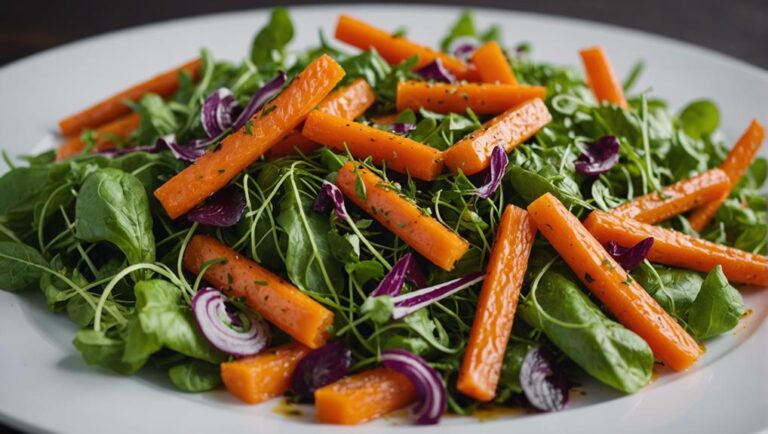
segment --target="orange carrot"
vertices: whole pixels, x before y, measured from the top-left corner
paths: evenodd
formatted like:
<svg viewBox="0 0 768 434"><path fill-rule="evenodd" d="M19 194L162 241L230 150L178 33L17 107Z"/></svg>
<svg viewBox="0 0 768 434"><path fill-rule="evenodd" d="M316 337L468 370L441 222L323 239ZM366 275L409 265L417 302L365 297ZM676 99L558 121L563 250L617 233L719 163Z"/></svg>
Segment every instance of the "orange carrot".
<svg viewBox="0 0 768 434"><path fill-rule="evenodd" d="M579 51L585 70L588 83L595 97L598 102L608 102L619 106L626 109L628 105L624 96L623 87L616 77L607 56L602 47L598 46L587 48Z"/></svg>
<svg viewBox="0 0 768 434"><path fill-rule="evenodd" d="M389 125L395 123L399 115L399 113L395 113L391 114L373 117L371 120L376 124L381 125Z"/></svg>
<svg viewBox="0 0 768 434"><path fill-rule="evenodd" d="M140 126L140 115L137 113L132 113L128 115L108 123L94 130L95 136L95 140L94 151L100 151L114 148L116 145L113 138L125 139ZM85 148L85 144L78 135L70 138L59 147L57 154L57 160L63 160L79 154L83 152Z"/></svg>
<svg viewBox="0 0 768 434"><path fill-rule="evenodd" d="M416 400L416 394L413 386L405 376L393 370L386 368L377 368L346 377L336 382L318 389L315 394L316 417L319 422L332 424L351 425L363 423L377 418L391 412L407 406Z"/></svg>
<svg viewBox="0 0 768 434"><path fill-rule="evenodd" d="M291 343L266 350L259 354L220 364L221 378L228 391L241 400L250 404L256 404L284 394L289 388L292 374L297 364L310 351L307 347L297 343Z"/></svg>
<svg viewBox="0 0 768 434"><path fill-rule="evenodd" d="M483 128L471 133L445 151L443 155L446 164L452 171L456 172L460 169L466 174L470 175L478 173L487 168L490 163L490 158L494 147L502 145L507 153L534 135L542 128L551 121L551 116L543 102L538 98L523 103L494 118L485 124Z"/></svg>
<svg viewBox="0 0 768 434"><path fill-rule="evenodd" d="M318 106L318 110L351 120L363 115L368 108L375 102L375 96L373 90L363 78L356 80L349 85L338 89L329 94ZM322 145L303 137L300 132L301 128L299 128L272 147L266 154L267 158L277 158L288 155L294 155L298 151L305 155L310 153Z"/></svg>
<svg viewBox="0 0 768 434"><path fill-rule="evenodd" d="M479 297L475 316L458 378L457 387L460 392L480 401L491 401L495 396L506 348L512 328L514 317L536 230L530 220L527 212L512 205L508 205L505 210L499 223L493 248L483 284Z"/></svg>
<svg viewBox="0 0 768 434"><path fill-rule="evenodd" d="M464 79L469 69L465 63L454 57L415 43L404 37L392 35L386 31L346 15L340 15L335 34L335 38L363 50L375 49L385 60L392 64L398 64L415 55L419 60L414 69L422 68L436 59L440 59L444 66L460 79Z"/></svg>
<svg viewBox="0 0 768 434"><path fill-rule="evenodd" d="M587 230L575 216L552 195L547 193L530 204L528 208L531 218L541 233L546 238L584 284L607 308L621 323L644 339L649 345L657 358L672 368L679 371L686 369L694 363L703 352L696 341L608 254L600 243Z"/></svg>
<svg viewBox="0 0 768 434"><path fill-rule="evenodd" d="M271 102L258 112L239 130L226 137L218 148L205 154L194 163L176 175L155 191L155 195L172 219L178 218L209 197L228 183L303 121L309 111L317 105L332 89L344 75L343 69L328 55L322 55L315 60L302 72Z"/></svg>
<svg viewBox="0 0 768 434"><path fill-rule="evenodd" d="M730 194L732 188L736 186L739 182L744 173L752 163L765 138L765 131L762 125L756 120L752 120L749 126L731 150L720 167L728 176L731 182L730 188L721 194L721 196L707 203L695 210L689 217L689 221L693 229L700 232L706 227Z"/></svg>
<svg viewBox="0 0 768 434"><path fill-rule="evenodd" d="M481 81L487 83L497 83L514 85L518 83L506 57L499 44L495 41L491 41L478 48L472 55L471 62L474 66Z"/></svg>
<svg viewBox="0 0 768 434"><path fill-rule="evenodd" d="M594 237L602 243L614 241L623 246L629 247L646 238L653 237L654 241L647 257L648 261L703 272L708 272L717 265L721 265L724 273L728 280L735 283L768 287L768 258L711 242L668 229L597 211L593 211L583 223Z"/></svg>
<svg viewBox="0 0 768 434"><path fill-rule="evenodd" d="M623 204L610 211L615 215L634 219L644 223L655 224L685 212L710 201L715 200L730 189L730 180L724 171L720 169L713 169L665 187L658 192L650 193Z"/></svg>
<svg viewBox="0 0 768 434"><path fill-rule="evenodd" d="M421 81L406 81L398 83L396 100L397 110L401 111L409 108L416 111L422 108L428 110L439 113L463 113L469 108L479 115L488 115L501 113L525 101L546 97L546 88L541 86L514 85L508 84L470 83L455 84L445 83L433 83Z"/></svg>
<svg viewBox="0 0 768 434"><path fill-rule="evenodd" d="M322 144L338 151L348 150L355 157L362 159L371 156L376 164L380 165L386 163L387 168L403 173L408 173L414 178L430 181L439 175L443 167L442 153L438 150L429 146L395 134L329 114L314 110L307 118L302 133L306 138Z"/></svg>
<svg viewBox="0 0 768 434"><path fill-rule="evenodd" d="M202 60L198 58L129 88L98 103L80 112L59 121L60 132L65 136L71 136L81 133L84 129L97 127L130 113L131 109L126 105L124 101L138 101L144 95L148 93L154 93L167 98L179 88L179 73L184 72L190 75L193 79L197 77L202 65Z"/></svg>
<svg viewBox="0 0 768 434"><path fill-rule="evenodd" d="M316 348L324 345L329 336L328 328L333 324L333 313L302 292L290 283L247 258L242 256L214 238L203 235L196 235L190 240L183 257L184 266L192 273L199 274L206 261L225 257L226 262L214 264L205 270L204 278L215 287L234 297L244 297L246 303L250 308L259 313L267 320L301 343L311 348Z"/></svg>
<svg viewBox="0 0 768 434"><path fill-rule="evenodd" d="M415 205L388 187L384 180L358 163L350 160L339 171L336 183L346 196L394 234L440 268L450 271L458 260L465 254L470 244L460 236L423 212ZM365 188L365 196L360 198L356 187L359 181Z"/></svg>

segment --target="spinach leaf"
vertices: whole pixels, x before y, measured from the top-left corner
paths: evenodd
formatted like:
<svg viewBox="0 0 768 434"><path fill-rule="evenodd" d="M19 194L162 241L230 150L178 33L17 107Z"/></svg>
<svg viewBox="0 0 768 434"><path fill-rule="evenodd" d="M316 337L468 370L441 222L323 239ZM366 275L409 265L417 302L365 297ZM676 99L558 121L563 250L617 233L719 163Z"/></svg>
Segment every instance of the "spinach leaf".
<svg viewBox="0 0 768 434"><path fill-rule="evenodd" d="M220 371L218 366L209 363L197 361L190 361L174 366L168 370L168 374L171 381L178 389L188 392L205 392L217 388L221 383Z"/></svg>
<svg viewBox="0 0 768 434"><path fill-rule="evenodd" d="M440 41L440 47L443 52L448 52L453 41L461 37L477 37L477 32L474 15L471 10L465 10L451 28L446 36Z"/></svg>
<svg viewBox="0 0 768 434"><path fill-rule="evenodd" d="M136 139L140 145L149 145L154 144L159 137L176 132L180 126L169 103L164 100L158 95L150 93L143 96L141 100L137 103L134 102L128 103L132 110L140 114L140 125L136 133Z"/></svg>
<svg viewBox="0 0 768 434"><path fill-rule="evenodd" d="M144 365L145 360L133 363L122 361L125 344L118 336L111 336L108 332L102 331L96 331L90 328L83 328L77 332L73 342L74 346L79 350L83 358L87 364L99 366L122 374L129 375L138 371Z"/></svg>
<svg viewBox="0 0 768 434"><path fill-rule="evenodd" d="M0 215L6 215L12 212L31 211L34 205L35 200L40 193L45 189L48 183L49 168L45 166L16 168L4 174L0 179Z"/></svg>
<svg viewBox="0 0 768 434"><path fill-rule="evenodd" d="M121 362L133 366L142 366L146 363L150 356L161 349L162 345L155 334L151 334L144 332L138 314L136 314L130 317L125 328L121 333L124 344Z"/></svg>
<svg viewBox="0 0 768 434"><path fill-rule="evenodd" d="M555 174L554 170L551 166L547 166L542 170L537 172L526 169L520 166L513 166L507 173L506 177L514 189L529 204L546 193L551 193L569 207L576 205L586 205L582 199L578 186L572 178Z"/></svg>
<svg viewBox="0 0 768 434"><path fill-rule="evenodd" d="M190 357L214 363L218 363L224 359L223 355L215 350L200 336L191 313L188 309L184 309L181 304L181 289L166 281L157 279L138 282L135 286L136 304L136 310L142 329L146 334L154 336L161 345Z"/></svg>
<svg viewBox="0 0 768 434"><path fill-rule="evenodd" d="M679 320L685 320L686 313L701 289L703 278L699 273L683 269L671 268L658 265L651 265L645 262L632 273L632 277L655 299L664 310L671 314Z"/></svg>
<svg viewBox="0 0 768 434"><path fill-rule="evenodd" d="M542 277L536 289L531 291L519 308L523 319L533 327L540 330L565 354L584 370L600 381L623 392L632 393L646 385L650 380L654 359L652 351L645 341L633 332L605 316L595 304L584 294L575 283L562 275L552 272L547 272ZM538 305L534 304L534 295Z"/></svg>
<svg viewBox="0 0 768 434"><path fill-rule="evenodd" d="M722 267L718 265L706 277L696 298L688 310L687 324L690 330L697 339L707 339L729 331L737 325L744 313L744 303L740 293L733 287L729 283L722 271Z"/></svg>
<svg viewBox="0 0 768 434"><path fill-rule="evenodd" d="M0 289L11 291L15 291L25 289L39 282L45 270L39 267L48 267L44 257L35 249L26 245L10 241L0 242Z"/></svg>
<svg viewBox="0 0 768 434"><path fill-rule="evenodd" d="M88 242L108 241L117 246L126 256L130 264L155 261L155 241L152 229L152 218L146 193L144 187L136 177L128 173L112 168L99 169L88 176L80 190L76 202L76 221L75 226L77 237Z"/></svg>
<svg viewBox="0 0 768 434"><path fill-rule="evenodd" d="M682 111L679 116L680 123L685 133L691 138L698 139L703 135L708 135L714 132L717 128L719 124L719 112L717 107L712 100L705 99L701 99L689 103Z"/></svg>
<svg viewBox="0 0 768 434"><path fill-rule="evenodd" d="M275 63L283 63L285 59L285 48L293 38L294 34L294 27L287 9L283 8L275 8L272 12L269 22L257 33L252 43L250 55L250 59L255 65L260 66L269 65Z"/></svg>

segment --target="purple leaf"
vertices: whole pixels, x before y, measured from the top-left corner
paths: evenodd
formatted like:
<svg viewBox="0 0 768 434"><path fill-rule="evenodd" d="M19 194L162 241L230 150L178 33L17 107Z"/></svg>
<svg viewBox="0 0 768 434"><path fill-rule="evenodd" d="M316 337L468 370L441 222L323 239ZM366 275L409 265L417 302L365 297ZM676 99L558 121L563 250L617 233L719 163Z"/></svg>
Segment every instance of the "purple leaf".
<svg viewBox="0 0 768 434"><path fill-rule="evenodd" d="M654 242L654 237L649 237L642 240L630 248L623 247L613 240L604 245L606 250L625 270L630 271L638 266L647 256Z"/></svg>
<svg viewBox="0 0 768 434"><path fill-rule="evenodd" d="M341 342L332 342L311 351L297 364L291 378L291 385L293 390L299 397L302 402L312 402L314 398L314 392L318 389L342 378L347 375L351 362L351 350Z"/></svg>
<svg viewBox="0 0 768 434"><path fill-rule="evenodd" d="M243 215L246 205L245 197L242 191L236 187L229 186L222 189L209 198L207 201L188 212L186 218L191 221L210 226L223 227L227 227L235 225Z"/></svg>
<svg viewBox="0 0 768 434"><path fill-rule="evenodd" d="M417 402L413 409L416 424L425 425L438 423L441 417L445 412L447 403L445 386L439 373L420 357L407 351L399 349L388 349L381 352L382 365L387 368L392 369L402 374L413 384L417 397Z"/></svg>
<svg viewBox="0 0 768 434"><path fill-rule="evenodd" d="M287 79L287 74L283 71L279 71L278 75L253 95L246 106L234 122L233 129L237 130L241 128L253 117L255 113L263 107L265 103L277 94L285 83Z"/></svg>
<svg viewBox="0 0 768 434"><path fill-rule="evenodd" d="M543 412L556 411L563 409L568 404L570 384L563 374L556 370L550 354L540 346L531 348L523 360L520 372L520 382L525 396L530 404L538 410Z"/></svg>
<svg viewBox="0 0 768 434"><path fill-rule="evenodd" d="M326 180L325 180L312 206L314 211L320 213L327 213L332 206L340 219L344 219L348 216L345 205L343 193L336 185Z"/></svg>
<svg viewBox="0 0 768 434"><path fill-rule="evenodd" d="M458 37L452 41L447 51L454 56L465 61L469 61L474 52L480 44L480 42L477 38L471 37Z"/></svg>
<svg viewBox="0 0 768 434"><path fill-rule="evenodd" d="M392 319L397 320L402 318L431 304L482 281L486 275L479 273L473 273L473 274L429 287L424 288L405 294L399 295L393 298L394 308L392 312Z"/></svg>
<svg viewBox="0 0 768 434"><path fill-rule="evenodd" d="M484 178L483 185L476 189L476 193L481 199L486 199L496 192L496 191L500 185L509 161L508 157L504 149L501 145L497 145L492 151L490 164Z"/></svg>
<svg viewBox="0 0 768 434"><path fill-rule="evenodd" d="M395 123L391 125L391 129L394 133L403 135L407 134L416 129L416 125L411 123Z"/></svg>
<svg viewBox="0 0 768 434"><path fill-rule="evenodd" d="M209 146L213 143L213 139L196 139L186 143L182 144L176 142L174 136L166 136L157 140L160 142L170 150L176 159L191 162L193 162L205 154Z"/></svg>
<svg viewBox="0 0 768 434"><path fill-rule="evenodd" d="M203 128L209 138L216 137L220 135L234 124L235 117L241 108L230 90L226 88L219 88L211 93L204 101L201 108L200 117Z"/></svg>
<svg viewBox="0 0 768 434"><path fill-rule="evenodd" d="M605 136L592 143L588 144L587 148L578 158L574 163L576 170L581 174L585 176L594 176L599 175L608 171L619 161L619 140L614 136Z"/></svg>
<svg viewBox="0 0 768 434"><path fill-rule="evenodd" d="M393 297L399 295L401 291L409 272L416 266L414 257L412 253L407 253L402 256L392 268L382 279L377 287L370 293L369 297L388 296L392 296Z"/></svg>
<svg viewBox="0 0 768 434"><path fill-rule="evenodd" d="M454 75L445 68L440 59L436 59L436 60L420 69L415 71L426 80L433 80L439 82L455 83L457 81Z"/></svg>

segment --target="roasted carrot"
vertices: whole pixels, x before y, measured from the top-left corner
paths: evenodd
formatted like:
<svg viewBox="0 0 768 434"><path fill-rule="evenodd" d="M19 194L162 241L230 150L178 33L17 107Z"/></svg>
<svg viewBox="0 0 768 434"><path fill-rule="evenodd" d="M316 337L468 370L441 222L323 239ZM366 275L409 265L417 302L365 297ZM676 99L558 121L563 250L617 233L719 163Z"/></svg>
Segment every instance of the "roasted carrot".
<svg viewBox="0 0 768 434"><path fill-rule="evenodd" d="M538 98L523 103L494 118L486 123L483 128L471 133L445 151L443 155L446 164L452 171L456 172L460 169L466 174L470 175L478 173L487 168L490 163L490 158L494 147L502 145L508 153L517 146L534 135L542 128L551 121L551 116L545 104Z"/></svg>
<svg viewBox="0 0 768 434"><path fill-rule="evenodd" d="M681 214L718 198L730 189L730 179L722 169L713 169L667 186L657 192L653 192L622 204L610 212L615 215L634 219L641 222L652 224L658 223L677 215Z"/></svg>
<svg viewBox="0 0 768 434"><path fill-rule="evenodd" d="M594 237L602 243L614 241L627 248L646 238L653 237L654 241L646 259L652 262L704 272L708 272L717 265L721 265L725 275L732 283L768 286L768 258L711 242L675 231L598 211L593 211L583 223Z"/></svg>
<svg viewBox="0 0 768 434"><path fill-rule="evenodd" d="M487 83L492 83L509 84L514 85L518 83L506 57L497 41L491 41L478 48L472 55L471 62L477 72L480 81Z"/></svg>
<svg viewBox="0 0 768 434"><path fill-rule="evenodd" d="M179 74L183 72L189 74L192 78L196 78L202 65L202 60L198 58L129 88L98 103L80 112L59 121L60 132L65 136L71 136L81 133L84 129L99 127L122 116L129 114L131 110L125 101L138 101L144 95L148 93L154 93L164 97L169 96L177 90L179 85Z"/></svg>
<svg viewBox="0 0 768 434"><path fill-rule="evenodd" d="M399 113L392 113L394 114L383 115L374 117L371 119L375 124L382 125L389 125L395 123L399 115Z"/></svg>
<svg viewBox="0 0 768 434"><path fill-rule="evenodd" d="M427 215L412 203L387 186L384 180L358 163L350 160L339 171L336 183L346 196L394 234L440 268L450 271L455 264L468 250L469 243L460 236L443 225L435 219ZM358 182L364 186L365 194L362 198L358 193Z"/></svg>
<svg viewBox="0 0 768 434"><path fill-rule="evenodd" d="M395 134L319 111L313 111L307 118L301 133L307 138L338 151L348 150L354 157L362 159L372 156L374 163L379 165L385 163L387 168L403 173L407 173L415 178L429 181L439 175L443 168L442 152L429 146Z"/></svg>
<svg viewBox="0 0 768 434"><path fill-rule="evenodd" d="M489 115L501 113L525 101L546 97L546 88L541 86L514 85L508 84L470 83L453 84L447 83L433 83L421 81L406 81L398 83L397 90L396 103L398 112L409 108L416 111L422 108L428 110L439 113L463 113L469 108L479 115Z"/></svg>
<svg viewBox="0 0 768 434"><path fill-rule="evenodd" d="M317 110L352 120L364 114L367 109L375 102L375 96L368 82L361 78L356 80L349 85L338 89L332 92L318 105ZM302 136L299 127L271 148L266 154L267 158L277 158L288 155L293 155L299 152L303 154L309 154L321 145Z"/></svg>
<svg viewBox="0 0 768 434"><path fill-rule="evenodd" d="M422 68L436 59L440 59L444 66L460 79L464 79L469 69L465 63L454 57L415 43L402 36L393 35L386 31L346 15L340 15L334 36L339 40L363 50L375 49L385 60L392 64L397 64L408 59L413 56L418 56L418 62L414 69Z"/></svg>
<svg viewBox="0 0 768 434"><path fill-rule="evenodd" d="M94 151L100 151L115 148L114 138L125 139L140 126L140 115L137 113L132 113L123 117L108 123L94 130L95 136L95 140ZM60 146L57 152L57 160L63 160L82 153L85 149L85 145L80 136L75 136L70 138Z"/></svg>
<svg viewBox="0 0 768 434"><path fill-rule="evenodd" d="M256 404L284 394L288 390L292 374L297 364L311 350L305 346L295 342L266 350L256 355L222 363L220 367L221 378L228 391L241 400L250 404Z"/></svg>
<svg viewBox="0 0 768 434"><path fill-rule="evenodd" d="M547 193L531 203L528 208L532 221L583 283L607 308L621 323L644 339L649 345L657 358L675 370L684 370L693 364L703 352L697 343L605 250L598 240L593 237L575 216L554 196Z"/></svg>
<svg viewBox="0 0 768 434"><path fill-rule="evenodd" d="M495 397L505 352L512 328L514 317L536 230L530 220L527 211L508 204L499 223L485 278L479 297L474 320L458 378L457 387L460 392L480 401L489 401Z"/></svg>
<svg viewBox="0 0 768 434"><path fill-rule="evenodd" d="M628 106L621 83L617 79L607 56L603 48L598 46L587 48L579 51L586 74L587 81L595 97L598 102L608 102L619 106L626 109Z"/></svg>
<svg viewBox="0 0 768 434"><path fill-rule="evenodd" d="M302 292L290 283L247 258L242 256L214 238L203 235L195 235L190 241L185 251L183 259L184 266L191 272L196 274L200 273L204 263L213 259L225 258L226 262L213 264L205 272L204 277L209 283L233 297L244 297L246 303L250 308L259 313L267 320L301 343L311 348L316 348L323 345L329 337L328 327L333 323L333 313Z"/></svg>
<svg viewBox="0 0 768 434"><path fill-rule="evenodd" d="M756 120L752 120L749 126L731 150L720 167L728 176L731 182L730 188L724 192L717 198L703 205L699 208L693 211L689 217L689 221L693 230L700 231L706 227L730 194L732 188L736 186L739 182L744 173L752 163L765 138L765 131L762 125Z"/></svg>
<svg viewBox="0 0 768 434"><path fill-rule="evenodd" d="M308 66L271 102L258 112L239 130L226 137L218 148L205 154L194 163L176 175L155 191L155 195L172 219L178 218L209 197L228 183L303 121L309 111L317 105L332 89L344 75L343 69L328 55L321 55Z"/></svg>
<svg viewBox="0 0 768 434"><path fill-rule="evenodd" d="M336 382L321 388L315 392L316 417L319 422L332 424L351 425L363 423L377 418L391 412L407 406L416 400L416 394L413 386L405 376L393 370L386 368L377 368L346 377Z"/></svg>

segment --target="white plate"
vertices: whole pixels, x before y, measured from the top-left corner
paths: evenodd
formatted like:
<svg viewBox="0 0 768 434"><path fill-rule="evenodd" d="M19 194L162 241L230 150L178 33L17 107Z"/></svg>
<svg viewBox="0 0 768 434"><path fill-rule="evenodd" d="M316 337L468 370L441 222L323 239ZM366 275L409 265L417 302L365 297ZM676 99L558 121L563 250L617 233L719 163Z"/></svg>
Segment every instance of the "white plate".
<svg viewBox="0 0 768 434"><path fill-rule="evenodd" d="M76 327L63 316L47 313L41 296L35 293L17 295L0 291L0 419L24 429L70 433L204 432L317 433L339 432L342 428L310 424L310 417L288 419L275 413L275 402L254 406L243 405L222 391L195 395L175 392L161 373L149 369L135 377L123 377L85 366L71 342ZM663 373L651 386L632 396L623 396L604 387L589 385L587 396L575 396L572 409L555 414L529 416L509 415L481 422L476 419L449 417L439 427L411 428L394 419L356 428L355 432L474 432L495 433L549 432L561 434L575 432L650 432L749 433L768 429L768 321L768 291L748 291L744 298L753 312L734 331L709 343L706 355L686 374ZM0 69L0 126L3 148L13 155L55 143L55 121L125 86L193 57L201 46L210 48L217 57L235 60L245 55L254 32L267 20L264 10L225 14L167 22L101 36L39 54ZM489 9L476 11L480 24L500 23L507 43L532 42L535 59L578 66L577 49L598 43L605 46L619 75L623 77L636 60L643 59L648 65L638 84L669 100L676 109L695 97L713 97L720 106L725 135L734 140L753 117L768 122L768 73L742 62L689 45L638 32L582 21ZM331 35L338 14L344 11L390 29L405 25L413 39L434 45L460 11L447 6L338 6L295 8L291 11L298 28L294 48L316 44L318 26Z"/></svg>

